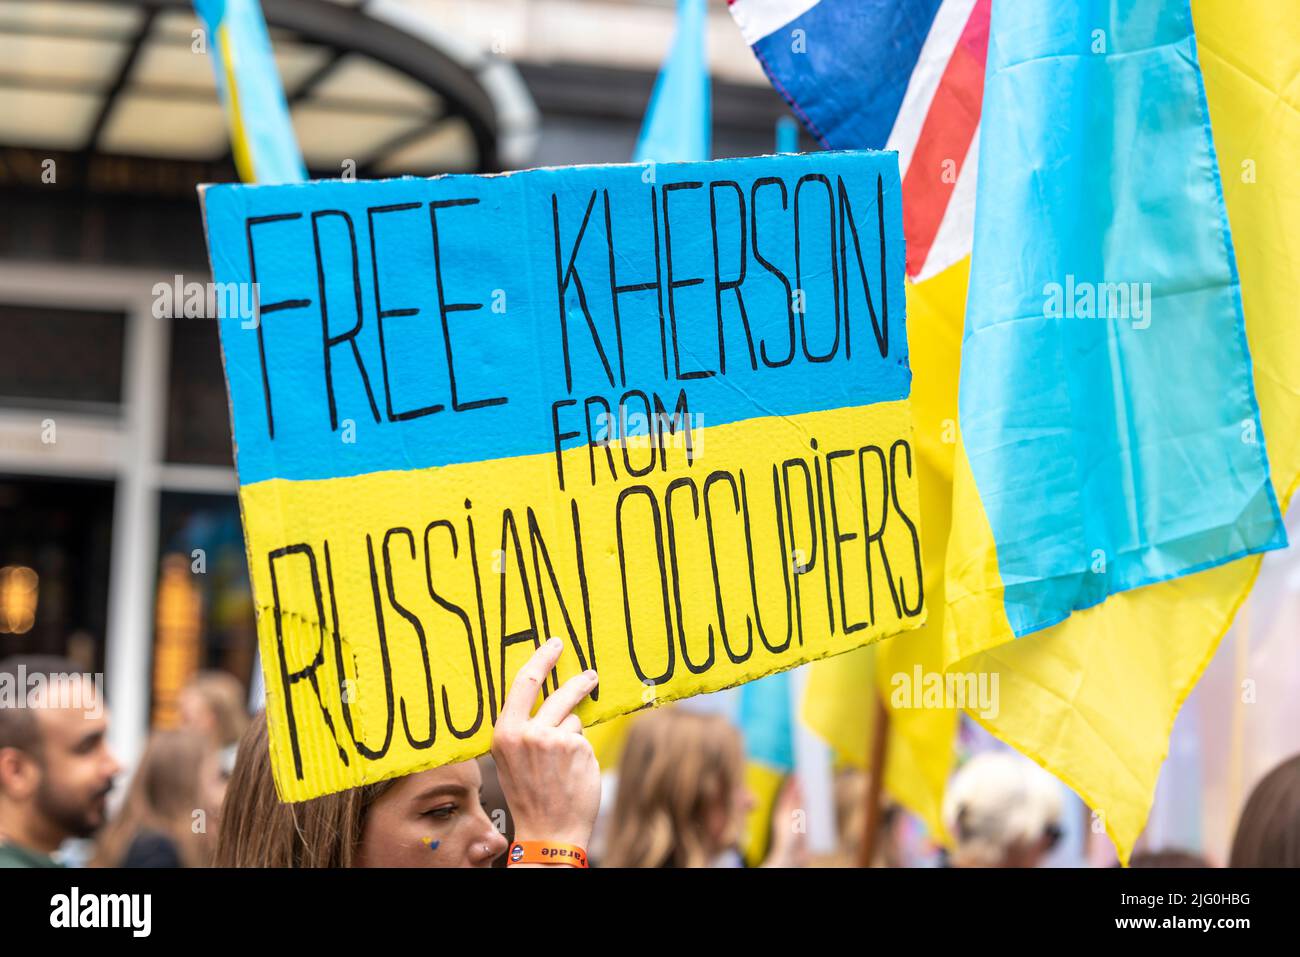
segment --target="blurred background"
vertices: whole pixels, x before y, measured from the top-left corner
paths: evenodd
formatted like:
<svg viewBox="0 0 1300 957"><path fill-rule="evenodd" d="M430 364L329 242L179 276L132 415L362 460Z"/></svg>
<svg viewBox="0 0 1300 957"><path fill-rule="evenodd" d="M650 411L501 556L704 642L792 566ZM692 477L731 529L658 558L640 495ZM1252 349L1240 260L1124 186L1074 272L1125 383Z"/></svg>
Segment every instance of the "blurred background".
<svg viewBox="0 0 1300 957"><path fill-rule="evenodd" d="M225 669L247 685L254 674L255 629L235 489L226 395L215 322L156 315L155 282L207 282L208 272L196 185L237 180L211 63L189 0L75 2L71 0L0 0L0 551L0 653L65 653L88 670L106 673L115 747L128 760L139 754L149 727L175 723L178 692L200 669ZM266 0L263 5L296 133L313 178L363 178L628 161L675 25L672 0L479 0L475 2ZM771 153L776 120L787 113L721 3L710 9L715 157Z"/></svg>

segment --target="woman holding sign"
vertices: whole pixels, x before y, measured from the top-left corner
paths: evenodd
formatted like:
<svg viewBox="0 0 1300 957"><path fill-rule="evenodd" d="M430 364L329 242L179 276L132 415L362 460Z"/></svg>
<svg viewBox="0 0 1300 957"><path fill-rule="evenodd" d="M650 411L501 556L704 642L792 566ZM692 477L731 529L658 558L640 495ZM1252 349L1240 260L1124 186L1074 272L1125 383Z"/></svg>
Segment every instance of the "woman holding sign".
<svg viewBox="0 0 1300 957"><path fill-rule="evenodd" d="M243 737L223 808L216 867L487 867L506 850L506 842L481 803L482 777L476 760L447 765L294 804L279 803L272 776L264 715L259 715ZM586 850L600 800L599 766L573 709L598 685L593 670L574 676L546 699L534 716L530 712L545 678L561 655L562 642L555 638L541 647L517 674L495 727L493 748L503 791L515 822L516 843L510 848L513 866L586 866Z"/></svg>

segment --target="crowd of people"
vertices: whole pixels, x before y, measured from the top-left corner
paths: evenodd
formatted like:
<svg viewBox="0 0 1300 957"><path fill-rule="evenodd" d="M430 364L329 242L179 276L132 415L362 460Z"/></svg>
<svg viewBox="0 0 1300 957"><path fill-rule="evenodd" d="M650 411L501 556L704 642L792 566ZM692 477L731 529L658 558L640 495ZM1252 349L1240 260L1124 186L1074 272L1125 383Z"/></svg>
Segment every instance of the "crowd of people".
<svg viewBox="0 0 1300 957"><path fill-rule="evenodd" d="M594 671L575 676L532 708L561 648L545 644L517 675L496 725L491 756L437 767L296 803L281 803L272 776L265 713L248 714L240 682L225 673L203 673L181 694L178 727L154 731L120 801L110 800L123 770L108 744L109 714L95 687L66 660L36 656L0 662L0 678L12 687L37 675L49 677L28 695L0 702L0 867L55 866L61 846L74 838L92 842L84 863L102 867L311 867L504 866L507 848L528 842L592 850L593 864L616 867L717 867L742 864L738 848L755 801L746 784L744 746L740 731L722 716L667 705L635 719L623 744L614 794L602 801L602 774L575 708L598 684ZM946 863L958 867L1038 867L1062 835L1060 790L1046 773L1012 753L987 753L968 760L949 783L942 815L952 841ZM1257 785L1240 815L1229 866L1300 866L1300 754L1276 768ZM801 828L792 825L801 798L791 779L773 808L765 866L796 867L811 863ZM838 823L846 862L862 836L856 775L850 776ZM1134 866L1205 866L1195 854L1171 850L1135 856ZM53 680L58 676L86 683L71 697ZM877 863L894 863L885 840Z"/></svg>

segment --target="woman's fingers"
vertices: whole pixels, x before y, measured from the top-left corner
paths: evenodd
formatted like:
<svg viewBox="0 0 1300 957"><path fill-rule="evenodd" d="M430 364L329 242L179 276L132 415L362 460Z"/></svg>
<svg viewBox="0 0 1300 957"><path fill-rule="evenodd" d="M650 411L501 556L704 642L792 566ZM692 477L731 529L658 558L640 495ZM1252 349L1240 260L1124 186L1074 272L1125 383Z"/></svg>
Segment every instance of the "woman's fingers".
<svg viewBox="0 0 1300 957"><path fill-rule="evenodd" d="M553 638L539 648L515 676L497 723L498 728L517 724L521 725L529 719L531 709L543 683L559 658L563 643L559 638Z"/></svg>
<svg viewBox="0 0 1300 957"><path fill-rule="evenodd" d="M503 706L497 725L498 729L521 725L529 720L532 706L545 680L554 667L562 651L562 639L554 638L540 647L516 675ZM594 671L588 671L571 678L546 698L535 717L538 722L549 727L557 727L570 716L572 711L599 683ZM577 730L582 730L580 721Z"/></svg>
<svg viewBox="0 0 1300 957"><path fill-rule="evenodd" d="M582 721L571 712L598 684L593 671L573 677L548 696L534 717L528 716L536 696L561 654L562 642L557 640L544 645L516 675L496 725L493 744L503 790L514 819L516 840L544 840L586 846L590 838L600 800L600 773L590 743L581 735Z"/></svg>
<svg viewBox="0 0 1300 957"><path fill-rule="evenodd" d="M572 677L547 697L535 716L535 720L546 726L559 726L566 718L570 717L573 710L598 684L595 671L588 671Z"/></svg>

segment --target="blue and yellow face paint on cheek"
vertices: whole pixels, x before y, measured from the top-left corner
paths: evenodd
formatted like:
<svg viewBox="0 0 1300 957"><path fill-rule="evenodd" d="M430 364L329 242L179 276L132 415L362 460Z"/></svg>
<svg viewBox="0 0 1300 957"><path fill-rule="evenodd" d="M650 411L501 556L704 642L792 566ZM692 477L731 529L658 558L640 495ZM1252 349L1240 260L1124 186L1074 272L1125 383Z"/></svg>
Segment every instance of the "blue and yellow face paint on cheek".
<svg viewBox="0 0 1300 957"><path fill-rule="evenodd" d="M499 176L205 189L204 204L214 275L220 283L257 283L260 316L223 318L222 329L277 782L282 798L294 800L484 753L512 674L547 637L561 636L567 648L546 690L589 666L601 673L600 688L578 711L588 724L647 706L747 681L919 626L925 619L902 282L903 259L896 159L891 153L825 153L703 163L540 170Z"/></svg>

